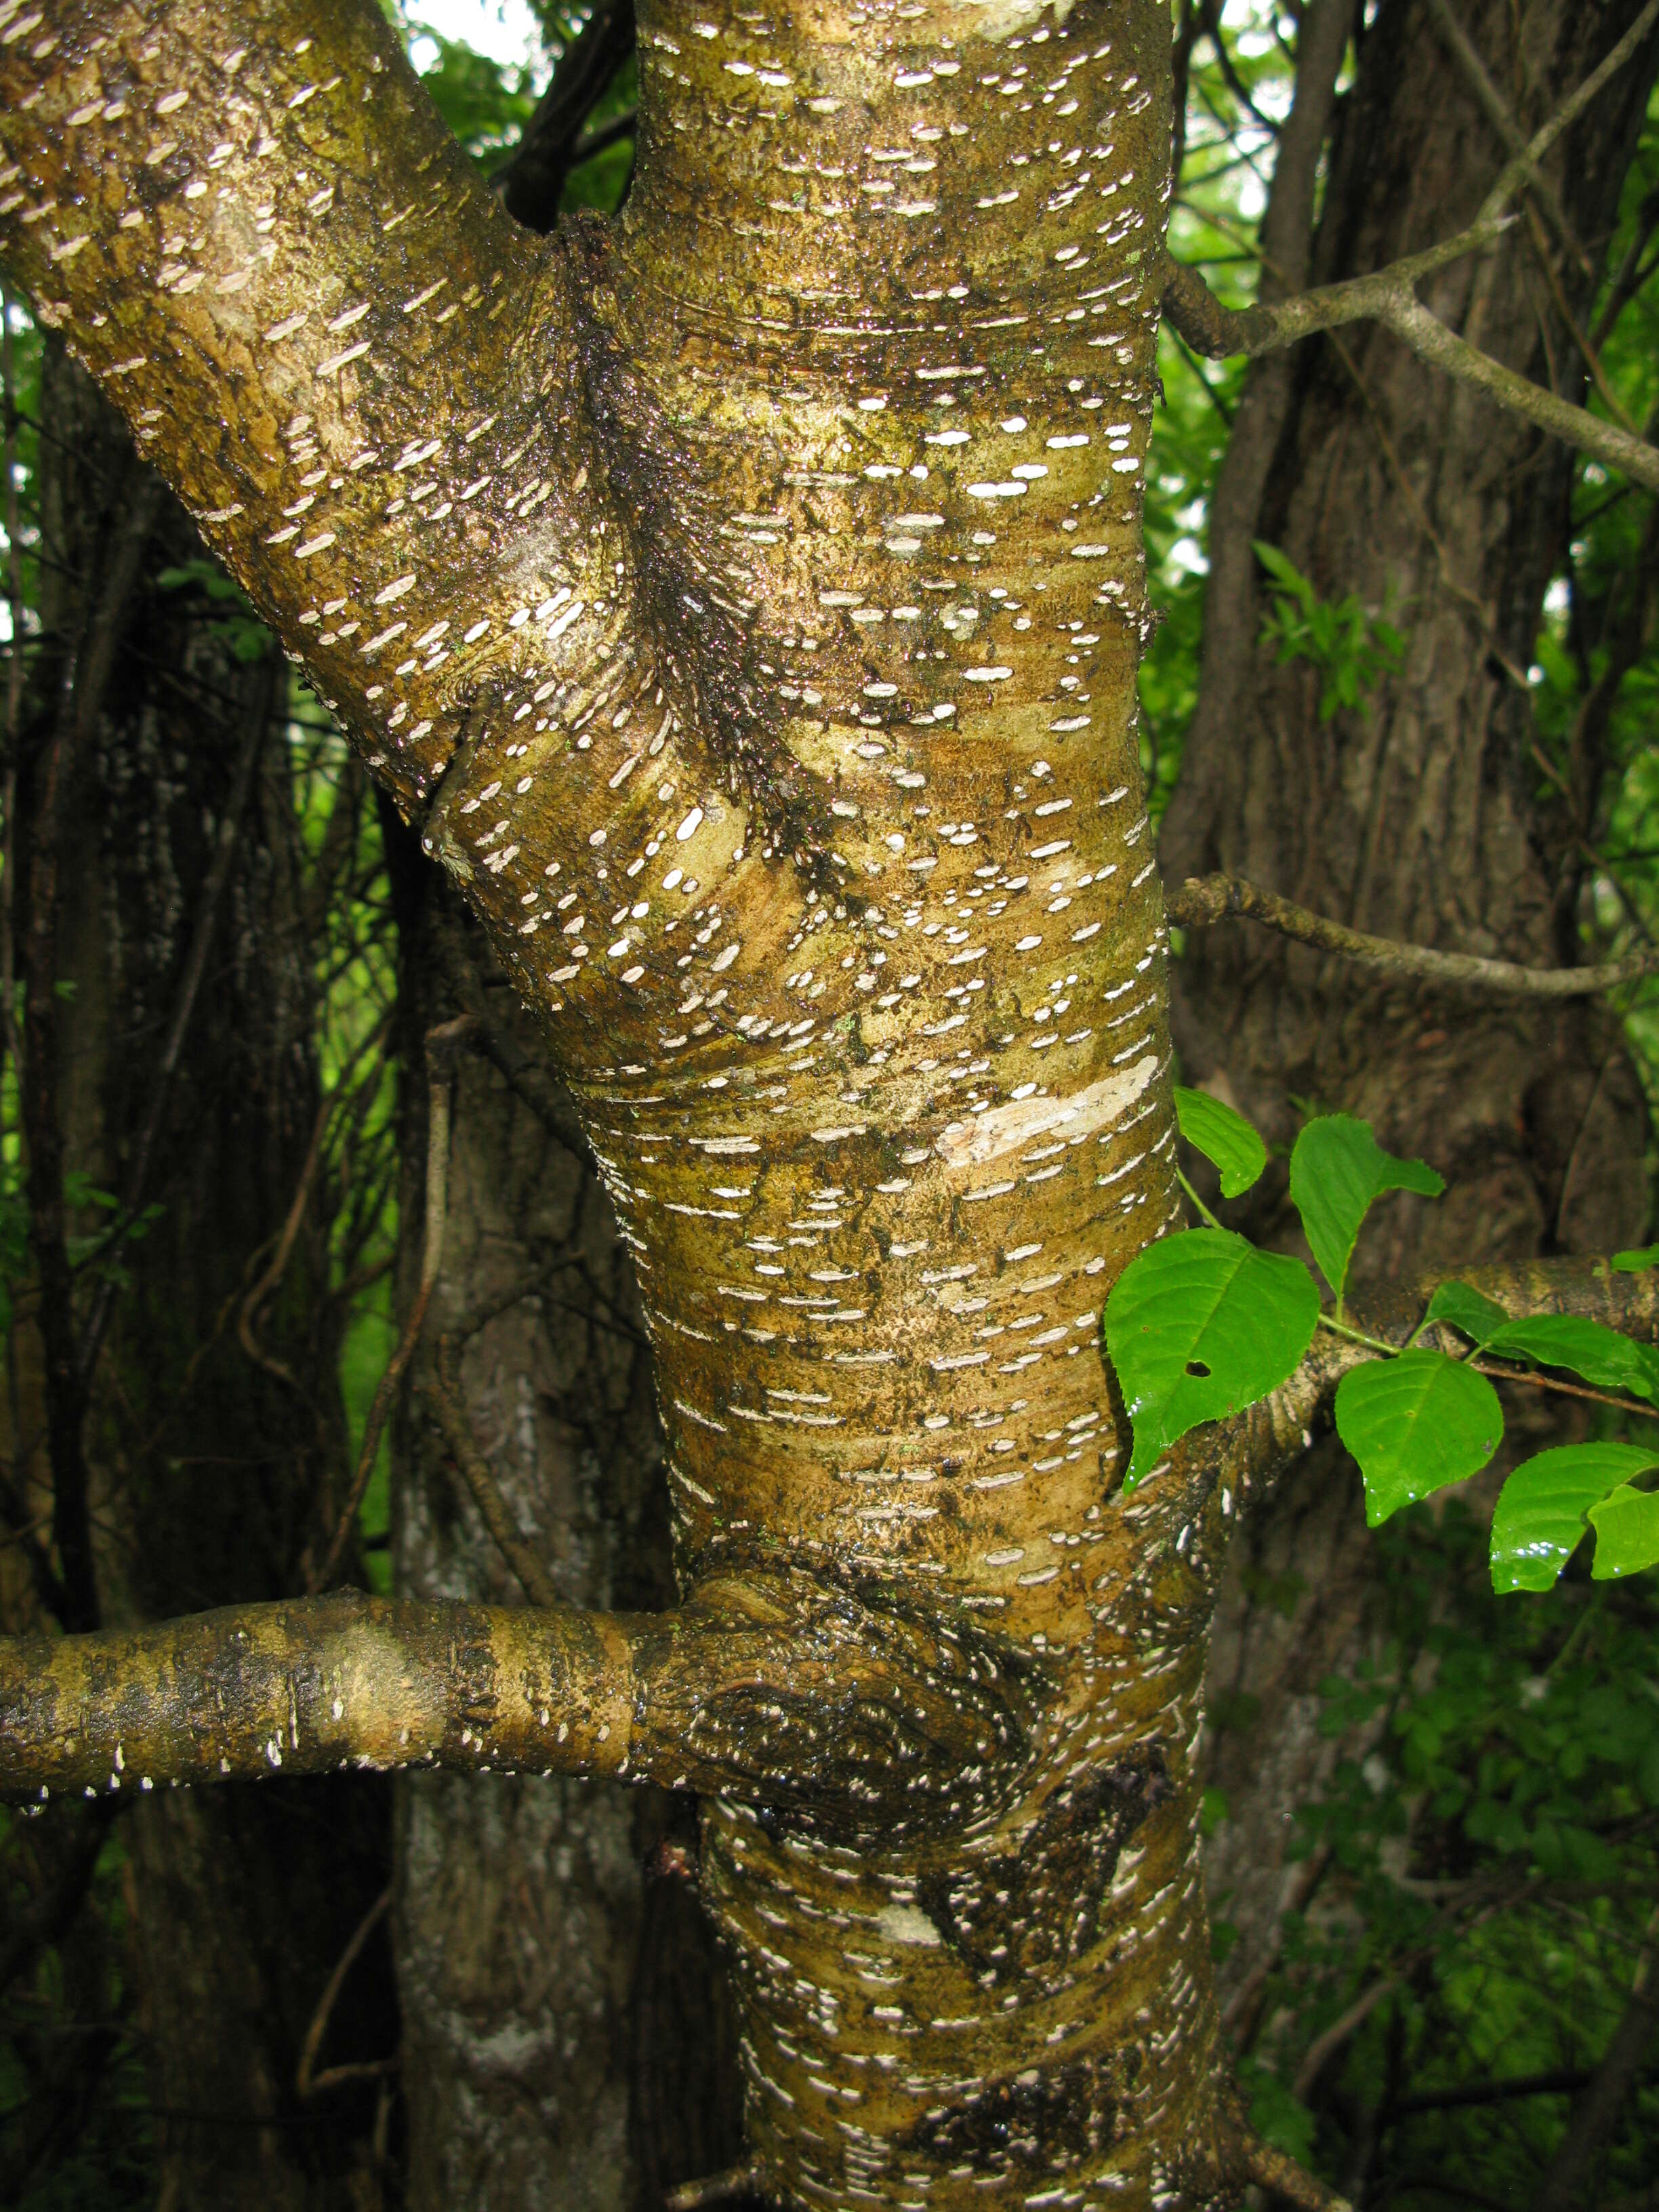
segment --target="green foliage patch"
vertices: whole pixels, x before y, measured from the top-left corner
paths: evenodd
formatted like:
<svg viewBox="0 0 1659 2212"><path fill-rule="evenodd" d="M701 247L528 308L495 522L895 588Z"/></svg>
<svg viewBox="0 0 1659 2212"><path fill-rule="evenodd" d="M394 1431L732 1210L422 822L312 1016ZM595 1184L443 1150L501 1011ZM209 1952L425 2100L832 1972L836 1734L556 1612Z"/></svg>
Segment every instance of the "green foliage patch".
<svg viewBox="0 0 1659 2212"><path fill-rule="evenodd" d="M1325 1312L1313 1273L1300 1260L1262 1251L1200 1206L1207 1224L1158 1239L1126 1267L1106 1301L1104 1337L1132 1423L1133 1441L1124 1489L1135 1490L1174 1443L1204 1422L1228 1419L1267 1397L1292 1375L1322 1328L1369 1353L1342 1375L1335 1394L1335 1427L1363 1476L1368 1525L1380 1528L1403 1508L1474 1476L1490 1463L1504 1437L1503 1406L1480 1360L1504 1360L1492 1374L1565 1369L1612 1400L1627 1418L1659 1419L1659 1351L1590 1319L1561 1313L1514 1316L1485 1292L1453 1279L1437 1286L1409 1342L1402 1346L1364 1334L1344 1320L1343 1296L1358 1239L1376 1200L1393 1191L1437 1197L1446 1187L1434 1169L1386 1153L1364 1121L1328 1115L1306 1123L1291 1153L1290 1189L1310 1248L1335 1300ZM1615 1580L1659 1565L1659 1496L1644 1486L1659 1451L1612 1442L1547 1450L1513 1471L1503 1489L1491 1531L1490 1568L1494 1590L1507 1593L1551 1589L1587 1532L1595 1536L1594 1577ZM1217 1165L1228 1198L1252 1187L1267 1163L1266 1144L1242 1116L1204 1093L1178 1089L1176 1105L1183 1136ZM1469 1341L1462 1353L1419 1342L1430 1328Z"/></svg>

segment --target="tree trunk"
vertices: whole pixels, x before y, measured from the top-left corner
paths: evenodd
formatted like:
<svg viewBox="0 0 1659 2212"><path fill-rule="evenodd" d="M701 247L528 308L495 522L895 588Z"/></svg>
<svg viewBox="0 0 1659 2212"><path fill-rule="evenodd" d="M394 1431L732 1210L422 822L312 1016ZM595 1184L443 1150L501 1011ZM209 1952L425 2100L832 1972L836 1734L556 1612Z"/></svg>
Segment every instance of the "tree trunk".
<svg viewBox="0 0 1659 2212"><path fill-rule="evenodd" d="M394 1947L404 2015L410 2212L465 2204L477 2212L629 2212L659 2204L664 2186L736 2161L742 2126L730 2033L713 1945L696 1914L647 1906L650 1866L674 1830L691 1840L665 1792L570 1778L496 1779L479 1789L461 1776L423 1775L400 1785ZM438 1342L449 1345L459 1403L518 1527L571 1605L659 1608L673 1601L658 1425L635 1283L571 1105L545 1073L539 1042L454 896L393 819L386 834L398 886L406 1133L402 1274L409 1299L421 1266L428 1087L422 1038L434 1024L466 1014L479 1026L455 1073L442 1263L399 1441L395 1540L397 1586L414 1595L511 1604L524 1595L467 1492L425 1395L439 1380ZM642 2013L689 2050L672 2104L641 2122L635 2020ZM678 1969L694 1981L690 2005L664 1996Z"/></svg>
<svg viewBox="0 0 1659 2212"><path fill-rule="evenodd" d="M156 501L130 580L112 589L121 532L160 489L89 380L51 346L42 386L43 658L59 689L39 685L40 715L87 719L87 744L55 823L35 799L46 769L25 775L17 835L38 896L49 834L57 844L56 964L27 981L54 999L55 1059L27 1070L34 1127L54 1121L66 1168L155 1218L116 1255L126 1281L81 1273L71 1316L83 1370L101 1333L101 1358L77 1384L100 1608L117 1623L293 1589L339 1432L323 1217L308 1208L283 1286L258 1322L265 1358L289 1370L289 1381L250 1362L235 1326L253 1263L268 1256L297 1188L318 1099L308 949L298 928L295 833L283 731L287 678L273 647L244 664L207 623L200 594L158 588L156 575L203 554L193 528L170 498ZM301 2039L336 1959L377 1883L386 1844L384 1800L336 1782L317 1790L274 1782L258 1796L151 1795L130 1808L118 1831L131 1870L129 1940L135 2002L149 2063L161 2199L178 2209L345 2205L365 2120L359 2097L301 2109L293 2087ZM371 1967L340 2006L335 2034L387 2038L390 1992ZM104 696L88 699L99 625L112 633ZM81 1205L68 1218L79 1235L105 1231L115 1216ZM35 1368L27 1329L15 1349L27 1403ZM190 999L191 950L205 930L206 965ZM223 840L234 840L230 866L215 881Z"/></svg>
<svg viewBox="0 0 1659 2212"><path fill-rule="evenodd" d="M4 141L25 181L0 224L41 312L70 327L474 908L567 1079L635 1267L655 1362L682 1604L667 1616L331 1601L200 1619L122 1646L118 1695L91 1691L103 1639L0 1657L46 1772L85 1771L127 1717L159 1774L253 1769L263 1741L313 1767L415 1759L640 1777L703 1791L701 1882L734 1962L751 2155L766 2192L793 2205L1222 2207L1251 2170L1219 2056L1197 1844L1203 1647L1242 1462L1277 1430L1193 1439L1126 1495L1128 1425L1103 1358L1101 1302L1121 1269L1177 1217L1161 901L1139 793L1134 665L1146 631L1140 525L1170 149L1168 14L1159 0L1081 0L1062 17L1014 0L977 11L710 21L672 0L640 9L640 171L623 220L540 246L512 231L431 116L373 7L264 0L232 46L203 0L147 0L95 46L69 1L0 49ZM221 1667L238 1686L234 1714L205 1696Z"/></svg>
<svg viewBox="0 0 1659 2212"><path fill-rule="evenodd" d="M1547 586L1567 559L1572 456L1538 431L1418 362L1389 334L1362 325L1312 341L1253 370L1213 501L1201 695L1162 842L1166 880L1219 870L1265 884L1312 910L1378 935L1547 966L1576 963L1583 858L1538 788L1526 681ZM1493 1008L1384 983L1240 921L1192 934L1176 975L1174 1024L1185 1078L1234 1102L1280 1146L1292 1140L1306 1100L1370 1118L1384 1146L1438 1168L1450 1188L1435 1207L1395 1204L1365 1240L1357 1280L1396 1279L1431 1266L1612 1249L1642 1232L1644 1109L1613 1018L1594 1006ZM1241 1933L1223 1979L1237 1989L1260 1966L1297 1874L1285 1863L1294 1809L1352 1748L1321 1733L1316 1683L1352 1666L1369 1636L1367 1540L1349 1462L1331 1439L1246 1527L1218 1617L1210 1677L1231 1724L1214 1740L1210 1770L1232 1805L1208 1852L1209 1875ZM1342 101L1310 275L1321 284L1380 267L1467 224L1508 155L1419 0L1386 0L1362 41L1358 80ZM1579 400L1589 381L1560 304L1584 323L1591 284L1552 236L1541 257L1531 217L1492 252L1442 271L1423 291L1442 319L1522 373ZM1257 642L1266 611L1250 545L1278 545L1328 599L1354 593L1407 634L1405 661L1358 712L1320 716L1321 672ZM1592 13L1563 0L1529 5L1518 38L1507 0L1474 0L1457 15L1528 131L1550 115L1640 11L1632 3ZM1547 166L1575 235L1597 250L1611 228L1659 53L1652 40ZM1282 1165L1228 1216L1267 1242L1298 1244ZM1280 201L1278 258L1302 252ZM1540 1413L1528 1443L1557 1441Z"/></svg>

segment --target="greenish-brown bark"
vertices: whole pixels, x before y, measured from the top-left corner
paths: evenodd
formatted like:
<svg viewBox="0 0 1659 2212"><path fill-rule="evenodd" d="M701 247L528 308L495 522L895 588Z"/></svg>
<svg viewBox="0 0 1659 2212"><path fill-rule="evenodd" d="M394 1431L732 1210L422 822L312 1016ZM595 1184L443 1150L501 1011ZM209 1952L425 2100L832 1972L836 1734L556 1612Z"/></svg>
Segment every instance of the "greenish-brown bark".
<svg viewBox="0 0 1659 2212"><path fill-rule="evenodd" d="M0 12L4 252L102 378L356 736L368 765L467 893L566 1077L635 1263L665 1425L682 1610L653 1620L567 1613L398 1613L356 1600L176 1627L144 1644L10 1654L10 1698L40 1708L32 1771L70 1753L57 1683L102 1753L117 1713L147 1728L158 1779L270 1743L287 1765L410 1757L648 1772L708 1790L700 1876L738 1978L750 2147L768 2190L789 2204L1218 2206L1237 2201L1247 2166L1218 2056L1196 1840L1203 1639L1234 1497L1214 1456L1184 1453L1130 1502L1117 1494L1126 1428L1101 1353L1101 1300L1124 1264L1176 1216L1161 907L1139 793L1133 682L1146 621L1139 529L1169 143L1168 19L1160 0L822 9L790 20L640 10L640 171L623 219L539 245L514 232L448 144L372 9L262 0L228 33L203 4L61 5Z"/></svg>

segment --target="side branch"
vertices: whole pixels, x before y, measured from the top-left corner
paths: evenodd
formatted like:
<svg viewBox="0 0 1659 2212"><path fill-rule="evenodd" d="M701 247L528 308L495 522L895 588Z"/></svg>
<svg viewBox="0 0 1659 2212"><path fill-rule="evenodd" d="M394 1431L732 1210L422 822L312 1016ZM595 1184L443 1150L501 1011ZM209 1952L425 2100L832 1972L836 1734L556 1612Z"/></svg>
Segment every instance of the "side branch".
<svg viewBox="0 0 1659 2212"><path fill-rule="evenodd" d="M1416 298L1416 284L1444 267L1494 244L1514 220L1509 206L1522 188L1538 182L1540 161L1618 71L1627 64L1659 19L1659 0L1651 0L1623 37L1563 106L1509 161L1472 224L1449 240L1366 275L1243 310L1231 310L1216 300L1200 274L1165 257L1164 311L1178 332L1194 349L1212 358L1266 354L1309 336L1364 319L1379 320L1424 361L1484 391L1500 404L1650 489L1659 489L1659 447L1522 376L1450 330Z"/></svg>
<svg viewBox="0 0 1659 2212"><path fill-rule="evenodd" d="M1216 874L1188 879L1168 898L1170 919L1186 927L1209 927L1231 915L1249 918L1298 942L1404 981L1426 982L1487 996L1555 1000L1600 995L1656 972L1659 959L1647 952L1618 962L1577 969L1540 969L1478 956L1451 953L1363 933L1312 913L1246 879Z"/></svg>
<svg viewBox="0 0 1659 2212"><path fill-rule="evenodd" d="M945 1824L969 1809L964 1769L1018 1770L1027 1724L1022 1685L986 1644L884 1611L805 1576L774 1575L708 1583L678 1613L653 1616L497 1608L371 1598L355 1593L231 1608L138 1629L0 1642L0 1798L37 1802L65 1790L89 1795L235 1778L422 1765L487 1771L538 1771L624 1777L787 1804L828 1829L898 1834Z"/></svg>
<svg viewBox="0 0 1659 2212"><path fill-rule="evenodd" d="M1404 1348L1418 1329L1432 1291L1443 1279L1462 1280L1496 1302L1517 1319L1552 1314L1572 1314L1650 1341L1659 1336L1659 1268L1636 1274L1616 1273L1602 1260L1560 1258L1464 1269L1449 1268L1364 1300L1349 1316L1363 1335ZM1246 1496L1257 1496L1305 1451L1316 1430L1328 1425L1336 1388L1348 1370L1376 1356L1364 1344L1322 1330L1299 1367L1278 1389L1230 1422L1203 1462L1205 1474ZM1433 1349L1462 1350L1462 1340L1437 1327L1421 1340Z"/></svg>

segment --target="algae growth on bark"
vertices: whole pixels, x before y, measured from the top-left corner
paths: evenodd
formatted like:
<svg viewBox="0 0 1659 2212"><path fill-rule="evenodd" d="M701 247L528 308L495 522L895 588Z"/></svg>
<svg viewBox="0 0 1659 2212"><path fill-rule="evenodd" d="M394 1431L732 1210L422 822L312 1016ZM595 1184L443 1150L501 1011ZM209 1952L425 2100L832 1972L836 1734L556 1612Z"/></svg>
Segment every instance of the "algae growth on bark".
<svg viewBox="0 0 1659 2212"><path fill-rule="evenodd" d="M1236 2202L1243 2153L1217 2060L1193 1770L1206 1623L1231 1492L1194 1455L1125 1499L1127 1428L1102 1353L1102 1302L1121 1268L1176 1217L1162 910L1135 745L1135 664L1146 630L1140 527L1170 143L1168 18L1160 0L721 9L661 0L640 8L640 170L625 215L539 241L516 229L449 140L370 1L0 0L0 247L37 309L95 373L434 854L467 890L570 1085L636 1264L656 1359L684 1604L659 1620L318 1601L6 1653L9 1787L160 1787L184 1778L413 1759L652 1776L707 1789L701 1883L738 1978L751 2148L768 2191L790 2205L1188 2207Z"/></svg>

